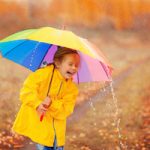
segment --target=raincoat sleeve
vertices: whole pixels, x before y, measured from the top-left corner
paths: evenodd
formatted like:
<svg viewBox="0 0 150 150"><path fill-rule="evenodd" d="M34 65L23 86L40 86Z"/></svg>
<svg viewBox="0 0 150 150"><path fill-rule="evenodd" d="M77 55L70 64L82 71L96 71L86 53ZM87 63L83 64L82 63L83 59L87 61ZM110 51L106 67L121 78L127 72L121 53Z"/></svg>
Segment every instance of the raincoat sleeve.
<svg viewBox="0 0 150 150"><path fill-rule="evenodd" d="M78 89L74 84L73 86L68 88L66 95L61 99L52 99L52 103L50 107L50 115L55 119L62 120L66 119L69 115L73 113L74 108L76 100L78 93Z"/></svg>
<svg viewBox="0 0 150 150"><path fill-rule="evenodd" d="M36 108L42 101L43 100L39 98L38 90L39 88L40 83L44 80L43 77L43 69L41 69L37 70L37 71L30 74L25 81L22 88L20 92L20 99L24 105L28 105L36 109Z"/></svg>

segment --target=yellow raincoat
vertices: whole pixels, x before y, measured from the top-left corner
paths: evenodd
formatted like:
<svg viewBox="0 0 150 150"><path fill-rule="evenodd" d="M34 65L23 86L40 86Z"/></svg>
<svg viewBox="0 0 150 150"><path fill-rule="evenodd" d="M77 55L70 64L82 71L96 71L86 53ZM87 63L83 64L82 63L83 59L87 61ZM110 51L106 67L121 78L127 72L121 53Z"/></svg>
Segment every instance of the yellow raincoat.
<svg viewBox="0 0 150 150"><path fill-rule="evenodd" d="M22 105L15 121L12 129L16 132L30 138L35 142L43 145L52 147L54 142L55 135L56 135L57 143L58 146L63 146L65 143L66 120L66 119L73 111L77 95L78 95L78 90L75 84L76 83L73 83L71 79L67 80L68 81L65 80L57 69L54 70L53 78L49 94L52 100L52 102L49 108L44 117L42 122L40 122L40 117L36 110L37 107L45 98L46 97L49 84L53 69L53 65L51 65L40 69L35 72L31 73L24 83L24 85L20 93L20 100L22 101Z"/></svg>

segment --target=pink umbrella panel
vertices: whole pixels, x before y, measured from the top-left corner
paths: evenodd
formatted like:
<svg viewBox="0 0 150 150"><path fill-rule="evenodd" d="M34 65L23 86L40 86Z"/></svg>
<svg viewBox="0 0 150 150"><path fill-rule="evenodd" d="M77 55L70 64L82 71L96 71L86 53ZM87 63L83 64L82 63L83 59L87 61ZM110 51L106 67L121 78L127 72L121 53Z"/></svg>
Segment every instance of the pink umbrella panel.
<svg viewBox="0 0 150 150"><path fill-rule="evenodd" d="M111 74L109 66L105 65L104 63L87 55L82 53L83 52L78 51L79 56L80 54L81 61L79 69L76 75L75 75L73 80L78 83L84 82L88 82L105 81L110 81L111 79ZM45 56L42 62L40 67L43 67L43 64L46 64L53 63L53 59L54 55L57 50L57 46L56 45L52 45Z"/></svg>

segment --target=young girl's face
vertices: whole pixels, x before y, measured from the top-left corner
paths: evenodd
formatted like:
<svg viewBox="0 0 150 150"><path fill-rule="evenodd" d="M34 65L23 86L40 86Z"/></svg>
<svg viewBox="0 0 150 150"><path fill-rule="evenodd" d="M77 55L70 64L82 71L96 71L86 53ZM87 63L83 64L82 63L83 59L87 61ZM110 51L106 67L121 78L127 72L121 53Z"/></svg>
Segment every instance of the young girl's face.
<svg viewBox="0 0 150 150"><path fill-rule="evenodd" d="M75 73L77 73L80 63L80 58L78 54L69 54L65 55L61 61L62 62L58 61L56 65L62 76L67 79L72 78Z"/></svg>

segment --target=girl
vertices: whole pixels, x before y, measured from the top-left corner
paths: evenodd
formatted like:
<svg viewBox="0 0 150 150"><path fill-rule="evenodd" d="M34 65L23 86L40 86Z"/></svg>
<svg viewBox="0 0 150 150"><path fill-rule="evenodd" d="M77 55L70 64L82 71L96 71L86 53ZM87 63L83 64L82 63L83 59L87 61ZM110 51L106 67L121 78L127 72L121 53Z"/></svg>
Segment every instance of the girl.
<svg viewBox="0 0 150 150"><path fill-rule="evenodd" d="M54 63L44 68L39 69L36 71L30 74L24 83L23 87L20 93L20 99L22 103L21 107L13 126L13 130L18 133L31 138L34 142L38 143L36 148L39 150L63 150L65 142L66 120L67 118L73 111L77 95L78 95L78 90L76 86L72 81L72 77L78 70L80 63L80 58L78 53L74 50L66 48L59 47L54 57Z"/></svg>

